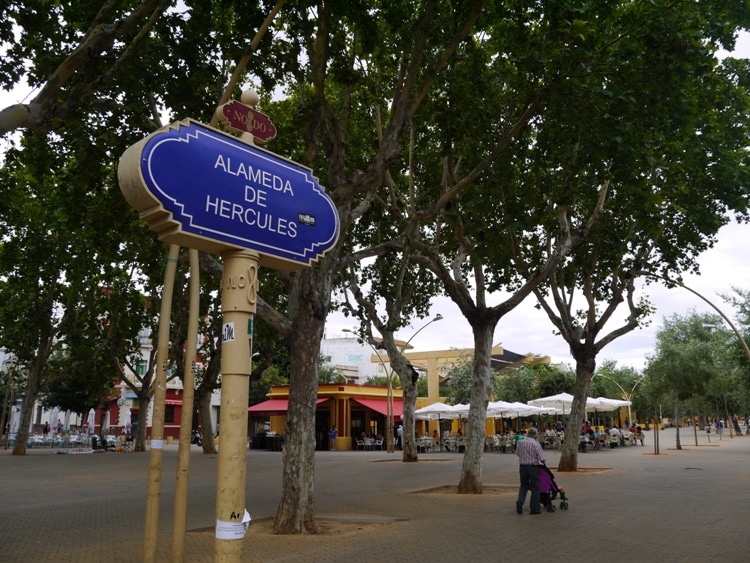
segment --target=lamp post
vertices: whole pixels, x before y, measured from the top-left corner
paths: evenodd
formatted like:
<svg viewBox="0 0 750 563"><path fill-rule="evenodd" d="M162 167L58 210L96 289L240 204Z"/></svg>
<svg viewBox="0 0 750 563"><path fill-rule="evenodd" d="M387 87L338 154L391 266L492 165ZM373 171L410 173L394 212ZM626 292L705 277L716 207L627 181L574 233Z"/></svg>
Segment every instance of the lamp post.
<svg viewBox="0 0 750 563"><path fill-rule="evenodd" d="M645 272L646 275L659 278L670 283L673 283L689 291L704 301L710 306L726 321L740 342L749 360L750 360L750 348L737 328L726 314L707 298L695 290L685 285L680 281L668 279L650 272Z"/></svg>
<svg viewBox="0 0 750 563"><path fill-rule="evenodd" d="M695 290L676 280L670 280L650 272L643 272L647 275L661 279L677 285L689 291L704 301L718 313L730 327L740 342L749 360L750 360L750 348L737 328L728 316L717 306L704 296ZM733 425L734 419L727 413L729 417L728 424ZM730 437L732 437L731 425L730 427Z"/></svg>
<svg viewBox="0 0 750 563"><path fill-rule="evenodd" d="M393 371L390 367L390 357L389 360L389 367L386 367L381 355L369 340L365 339L363 333L349 329L343 329L342 332L349 333L357 335L360 340L367 343L372 349L377 356L383 368L386 375L387 385L386 410L386 435L387 453L395 453L394 434L393 390ZM406 349L417 334L433 323L443 319L442 315L438 313L435 317L417 330L399 349L400 355Z"/></svg>
<svg viewBox="0 0 750 563"><path fill-rule="evenodd" d="M379 361L382 366L387 379L389 394L392 394L391 377L389 369L386 366L379 352L368 339L366 339L364 333L350 329L343 329L342 332L353 334L357 336L358 340L367 344L372 349L374 354L377 355ZM388 421L386 424L386 435L387 453L393 453L394 449L393 444L393 432L388 430ZM387 398L387 421L388 419L388 413L393 411L389 410Z"/></svg>
<svg viewBox="0 0 750 563"><path fill-rule="evenodd" d="M387 424L389 435L389 440L393 442L393 427L394 423L393 418L393 403L392 380L392 369L388 378L387 405ZM435 317L426 323L413 334L399 350L400 354L403 354L404 350L408 347L411 341L423 330L433 323L441 320L444 318L439 312Z"/></svg>
<svg viewBox="0 0 750 563"><path fill-rule="evenodd" d="M609 376L599 373L597 376L605 378L613 382L619 388L622 393L623 399L632 403L632 397L634 396L634 392L636 388L644 379L645 375L642 375L635 383L630 391L628 393L620 384L620 383L613 378ZM627 406L628 412L628 421L632 422L631 404Z"/></svg>

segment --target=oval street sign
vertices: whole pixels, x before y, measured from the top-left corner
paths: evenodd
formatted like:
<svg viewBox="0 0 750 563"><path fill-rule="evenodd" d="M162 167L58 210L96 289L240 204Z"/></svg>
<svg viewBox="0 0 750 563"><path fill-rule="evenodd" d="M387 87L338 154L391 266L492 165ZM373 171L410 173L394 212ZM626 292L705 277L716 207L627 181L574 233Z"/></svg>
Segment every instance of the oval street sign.
<svg viewBox="0 0 750 563"><path fill-rule="evenodd" d="M255 138L261 141L266 141L276 136L276 128L268 117L264 114L238 101L232 101L221 106L221 115L229 127L239 132L243 131L251 133Z"/></svg>
<svg viewBox="0 0 750 563"><path fill-rule="evenodd" d="M334 204L309 169L188 118L172 124L155 132L126 150L119 163L118 178L124 196L165 242L214 253L241 248L257 251L261 256L260 265L289 271L308 266L333 247L339 236L338 214Z"/></svg>

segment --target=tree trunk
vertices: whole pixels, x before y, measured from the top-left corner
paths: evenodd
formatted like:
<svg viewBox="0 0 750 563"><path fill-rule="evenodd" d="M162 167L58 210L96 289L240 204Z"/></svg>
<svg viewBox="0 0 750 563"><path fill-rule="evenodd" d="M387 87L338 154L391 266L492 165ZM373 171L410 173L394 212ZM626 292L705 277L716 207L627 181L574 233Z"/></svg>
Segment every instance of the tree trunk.
<svg viewBox="0 0 750 563"><path fill-rule="evenodd" d="M406 381L401 376L402 388L402 392L403 414L402 418L403 428L403 449L402 462L418 462L418 457L414 414L417 394L417 387L412 378L411 372Z"/></svg>
<svg viewBox="0 0 750 563"><path fill-rule="evenodd" d="M580 440L580 430L586 414L585 406L590 383L596 368L595 354L587 355L576 363L576 380L573 393L574 399L572 404L568 422L565 432L565 437L558 470L570 472L577 471L578 451Z"/></svg>
<svg viewBox="0 0 750 563"><path fill-rule="evenodd" d="M482 494L482 459L484 448L485 428L491 365L492 339L496 323L485 322L473 325L474 343L473 374L469 416L467 426L467 443L463 461L461 477L458 487L458 494Z"/></svg>
<svg viewBox="0 0 750 563"><path fill-rule="evenodd" d="M51 339L45 339L38 350L36 356L29 366L22 413L12 455L25 455L29 436L29 430L31 423L35 403L38 397L44 375L44 368L49 357L52 345Z"/></svg>
<svg viewBox="0 0 750 563"><path fill-rule="evenodd" d="M291 367L287 418L284 430L282 497L275 517L274 532L280 534L303 533L316 533L320 532L315 516L314 493L315 417L318 383L318 361L320 354L320 344L325 324L327 307L315 303L315 299L328 299L331 292L319 287L320 282L314 278L311 271L304 271L297 274L290 301L290 309L295 312L293 327L290 336Z"/></svg>
<svg viewBox="0 0 750 563"><path fill-rule="evenodd" d="M12 455L25 455L29 436L29 432L35 403L38 396L42 375L40 371L39 361L35 361L29 371L28 375L23 404L23 410L12 453Z"/></svg>
<svg viewBox="0 0 750 563"><path fill-rule="evenodd" d="M134 452L146 452L146 443L148 420L148 412L150 404L150 394L148 388L142 389L138 392L139 406L138 421L133 449Z"/></svg>
<svg viewBox="0 0 750 563"><path fill-rule="evenodd" d="M676 428L676 450L682 450L680 436L679 411L679 396L677 391L675 394L674 417Z"/></svg>

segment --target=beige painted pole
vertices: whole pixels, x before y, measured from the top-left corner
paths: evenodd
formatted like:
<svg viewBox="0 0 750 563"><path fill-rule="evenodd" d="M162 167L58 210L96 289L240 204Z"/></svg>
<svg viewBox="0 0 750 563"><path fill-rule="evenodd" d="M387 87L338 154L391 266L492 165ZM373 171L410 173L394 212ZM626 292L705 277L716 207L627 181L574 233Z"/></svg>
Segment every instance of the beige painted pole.
<svg viewBox="0 0 750 563"><path fill-rule="evenodd" d="M160 498L164 437L164 410L166 394L166 377L171 318L171 308L179 245L171 244L169 248L160 312L157 345L155 389L153 396L153 413L150 452L143 555L143 562L150 563L156 561L156 551L159 522ZM147 424L147 412L142 412L139 424Z"/></svg>
<svg viewBox="0 0 750 563"><path fill-rule="evenodd" d="M190 262L190 297L188 329L184 363L183 393L179 442L172 538L172 563L179 563L184 561L184 547L186 527L191 439L195 381L195 365L199 318L200 283L199 256L197 250L191 248L189 252Z"/></svg>
<svg viewBox="0 0 750 563"><path fill-rule="evenodd" d="M249 377L251 368L253 324L259 286L258 273L258 254L247 250L222 252L224 268L221 286L223 321L222 332L220 438L218 456L215 545L214 562L241 562L246 527L249 522L249 515L245 516L247 436Z"/></svg>

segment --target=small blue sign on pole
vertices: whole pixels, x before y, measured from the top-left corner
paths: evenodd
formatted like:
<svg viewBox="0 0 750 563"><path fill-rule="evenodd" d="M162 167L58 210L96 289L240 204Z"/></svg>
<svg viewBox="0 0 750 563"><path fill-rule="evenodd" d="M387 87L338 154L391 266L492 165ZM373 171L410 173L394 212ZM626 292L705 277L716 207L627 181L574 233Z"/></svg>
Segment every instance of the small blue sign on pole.
<svg viewBox="0 0 750 563"><path fill-rule="evenodd" d="M336 244L339 234L338 214L335 205L308 168L187 118L155 132L126 150L119 163L118 176L123 195L165 242L214 253L237 249L248 249L259 252L261 265L289 271L306 267L322 256Z"/></svg>

